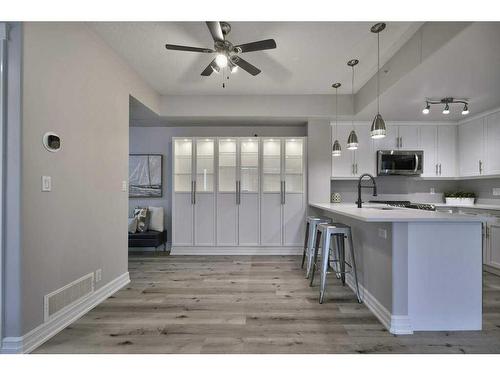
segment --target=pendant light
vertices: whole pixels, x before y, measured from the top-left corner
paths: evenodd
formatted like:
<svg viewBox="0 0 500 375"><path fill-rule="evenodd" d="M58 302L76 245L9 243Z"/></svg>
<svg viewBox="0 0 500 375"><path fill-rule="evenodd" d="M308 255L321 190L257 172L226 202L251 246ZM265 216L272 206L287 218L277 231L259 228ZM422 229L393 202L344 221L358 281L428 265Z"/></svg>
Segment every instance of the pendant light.
<svg viewBox="0 0 500 375"><path fill-rule="evenodd" d="M354 125L354 68L359 62L359 60L355 59L349 60L346 64L352 68L352 88L351 92L352 108L352 120L351 118L352 125L352 129L348 137L347 144L347 149L352 150L356 150L358 147L358 138L355 132Z"/></svg>
<svg viewBox="0 0 500 375"><path fill-rule="evenodd" d="M385 122L380 114L380 86L379 82L380 68L380 32L384 30L387 24L384 23L378 23L372 26L371 31L372 32L377 34L377 97L377 113L372 123L370 134L372 139L377 139L382 138L386 136L386 129Z"/></svg>
<svg viewBox="0 0 500 375"><path fill-rule="evenodd" d="M335 83L331 86L336 89L335 94L335 125L334 132L335 140L333 144L332 151L332 155L335 156L341 156L341 146L337 138L338 115L338 89L341 85L341 83Z"/></svg>

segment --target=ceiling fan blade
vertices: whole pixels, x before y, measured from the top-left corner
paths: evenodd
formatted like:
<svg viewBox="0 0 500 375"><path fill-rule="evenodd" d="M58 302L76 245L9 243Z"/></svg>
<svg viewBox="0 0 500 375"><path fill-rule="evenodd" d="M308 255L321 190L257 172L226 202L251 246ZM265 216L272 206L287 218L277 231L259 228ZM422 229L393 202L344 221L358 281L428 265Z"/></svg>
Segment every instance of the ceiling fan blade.
<svg viewBox="0 0 500 375"><path fill-rule="evenodd" d="M204 76L210 76L214 71L214 70L218 71L220 70L216 64L214 60L216 59L212 60L210 64L202 71L201 75Z"/></svg>
<svg viewBox="0 0 500 375"><path fill-rule="evenodd" d="M265 40L257 41L239 45L234 47L235 49L239 50L239 52L243 53L263 50L272 49L276 48L276 43L274 39L267 39Z"/></svg>
<svg viewBox="0 0 500 375"><path fill-rule="evenodd" d="M224 37L220 23L221 22L213 21L207 21L206 23L212 36L215 42L216 41L223 41Z"/></svg>
<svg viewBox="0 0 500 375"><path fill-rule="evenodd" d="M165 47L170 50L176 50L181 51L194 52L207 53L211 53L215 52L214 50L207 48L194 47L178 45L168 44L166 44Z"/></svg>
<svg viewBox="0 0 500 375"><path fill-rule="evenodd" d="M254 76L258 75L262 71L260 69L256 68L256 67L240 57L236 56L235 57L231 59L231 62L249 73Z"/></svg>

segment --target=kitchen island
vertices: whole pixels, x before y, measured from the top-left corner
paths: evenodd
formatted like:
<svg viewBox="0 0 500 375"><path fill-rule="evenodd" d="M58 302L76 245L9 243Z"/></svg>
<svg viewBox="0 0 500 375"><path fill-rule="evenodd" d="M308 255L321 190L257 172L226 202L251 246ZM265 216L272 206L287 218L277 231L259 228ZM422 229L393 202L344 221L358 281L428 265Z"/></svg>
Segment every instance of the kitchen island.
<svg viewBox="0 0 500 375"><path fill-rule="evenodd" d="M410 334L416 331L482 330L482 216L453 215L448 213L393 207L377 204L368 204L358 209L355 204L319 203L310 203L311 212L351 226L362 300L392 334ZM353 288L353 280L348 275L347 284Z"/></svg>

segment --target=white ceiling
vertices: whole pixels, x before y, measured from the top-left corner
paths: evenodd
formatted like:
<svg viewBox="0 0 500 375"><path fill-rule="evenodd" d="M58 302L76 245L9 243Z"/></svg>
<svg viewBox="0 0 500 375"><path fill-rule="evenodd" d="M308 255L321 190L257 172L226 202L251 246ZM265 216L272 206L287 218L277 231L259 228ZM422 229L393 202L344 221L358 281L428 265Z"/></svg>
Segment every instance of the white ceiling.
<svg viewBox="0 0 500 375"><path fill-rule="evenodd" d="M216 94L220 95L243 94L333 94L331 84L337 80L343 84L338 94L350 94L351 73L345 62L352 58L357 58L361 61L356 70L355 92L376 72L376 36L369 30L373 23L361 22L231 22L232 30L228 38L234 45L274 37L278 49L248 53L243 57L263 71L256 78L241 70L232 76L226 88L221 88L221 76L213 74L209 77L201 77L200 72L211 62L212 55L165 50L165 43L213 48L213 42L204 22L97 22L89 25L154 88L162 95ZM409 22L389 22L386 29L381 35L381 64L389 59L420 27L421 23Z"/></svg>
<svg viewBox="0 0 500 375"><path fill-rule="evenodd" d="M405 76L381 96L381 112L386 120L457 121L500 106L500 22L476 22L466 28ZM469 99L470 105L470 113L467 117L461 115L462 106L457 104L451 106L449 115L442 115L443 106L439 105L431 107L431 113L427 115L422 114L426 97L442 98L450 96ZM376 111L375 101L355 115L360 119L371 119Z"/></svg>

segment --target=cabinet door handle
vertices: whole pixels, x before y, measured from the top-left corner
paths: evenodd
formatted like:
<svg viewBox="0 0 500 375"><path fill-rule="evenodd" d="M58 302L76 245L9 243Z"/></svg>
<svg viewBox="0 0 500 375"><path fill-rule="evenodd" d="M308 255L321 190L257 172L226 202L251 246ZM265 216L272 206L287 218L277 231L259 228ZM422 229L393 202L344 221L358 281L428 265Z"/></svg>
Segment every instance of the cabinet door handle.
<svg viewBox="0 0 500 375"><path fill-rule="evenodd" d="M235 181L235 202L237 206L238 204L238 181Z"/></svg>
<svg viewBox="0 0 500 375"><path fill-rule="evenodd" d="M240 205L241 201L241 181L238 181L238 190L237 194L238 198L237 204Z"/></svg>
<svg viewBox="0 0 500 375"><path fill-rule="evenodd" d="M193 196L194 192L194 181L191 181L191 204L194 204L194 200Z"/></svg>
<svg viewBox="0 0 500 375"><path fill-rule="evenodd" d="M196 179L193 183L194 188L193 191L193 204L196 204Z"/></svg>
<svg viewBox="0 0 500 375"><path fill-rule="evenodd" d="M479 160L479 173L482 174L483 164L481 160Z"/></svg>
<svg viewBox="0 0 500 375"><path fill-rule="evenodd" d="M435 167L435 174L437 177L438 173L438 165L436 162Z"/></svg>
<svg viewBox="0 0 500 375"><path fill-rule="evenodd" d="M358 174L358 165L356 162L355 167L355 174Z"/></svg>
<svg viewBox="0 0 500 375"><path fill-rule="evenodd" d="M355 166L354 168L354 163L352 163L352 169L351 167L352 171L352 174L355 175L355 168L354 170Z"/></svg>
<svg viewBox="0 0 500 375"><path fill-rule="evenodd" d="M440 164L439 162L439 176L441 176L442 172L441 162Z"/></svg>
<svg viewBox="0 0 500 375"><path fill-rule="evenodd" d="M283 181L283 204L287 203L286 202L286 181Z"/></svg>

